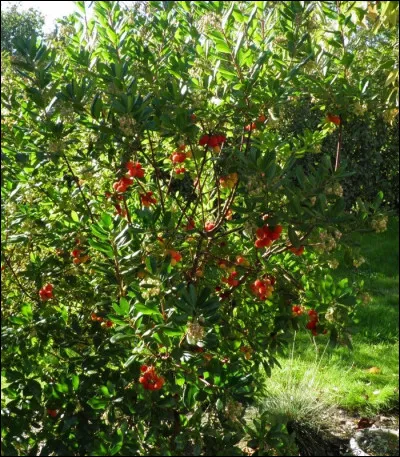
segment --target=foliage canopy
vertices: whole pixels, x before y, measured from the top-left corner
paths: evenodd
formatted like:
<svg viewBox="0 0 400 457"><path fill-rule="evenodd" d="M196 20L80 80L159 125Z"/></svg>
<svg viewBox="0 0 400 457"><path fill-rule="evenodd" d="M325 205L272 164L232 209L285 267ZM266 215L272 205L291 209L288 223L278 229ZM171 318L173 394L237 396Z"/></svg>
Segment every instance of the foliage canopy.
<svg viewBox="0 0 400 457"><path fill-rule="evenodd" d="M239 444L247 432L260 455L267 455L273 445L279 453L288 437L283 424L250 428L242 421L243 406L252 401L260 368L270 374L294 329L303 328L315 337L350 345L351 321L360 288L346 279L337 282L325 271L341 245L346 250L346 234L370 224L378 231L385 228L385 216L380 213L382 194L346 213L341 182L352 175L339 156L347 122L357 109L380 109L393 121L397 96L392 46L395 39L394 2L334 2L138 2L128 11L118 2L97 2L92 20L87 18L85 2L77 2L78 13L65 21L63 34L48 43L34 37L18 40L19 57L2 74L7 83L2 96L2 255L3 297L2 332L4 395L2 410L4 455L243 455ZM280 134L278 126L285 107L305 97L321 115L316 128ZM322 142L333 131L337 132L336 161L319 153ZM310 154L317 158L305 168L300 159ZM385 21L393 26L387 30L380 28Z"/></svg>

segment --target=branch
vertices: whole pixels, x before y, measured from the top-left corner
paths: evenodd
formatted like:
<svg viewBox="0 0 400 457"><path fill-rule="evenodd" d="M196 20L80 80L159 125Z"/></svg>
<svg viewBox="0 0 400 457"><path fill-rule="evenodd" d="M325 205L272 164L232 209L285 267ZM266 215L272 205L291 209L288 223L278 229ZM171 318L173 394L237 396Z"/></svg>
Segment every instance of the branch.
<svg viewBox="0 0 400 457"><path fill-rule="evenodd" d="M17 275L13 269L10 261L5 255L4 257L5 261L11 272L14 277L16 283L20 289L23 293L24 294L34 301L38 302L39 300L28 292L19 280Z"/></svg>
<svg viewBox="0 0 400 457"><path fill-rule="evenodd" d="M65 154L63 153L62 152L63 157L72 176L73 176L75 181L78 186L80 192L85 205L86 205L90 219L91 219L92 223L95 223L95 221L92 213L87 200L85 196L81 186L79 182L79 180L72 169L72 168Z"/></svg>
<svg viewBox="0 0 400 457"><path fill-rule="evenodd" d="M340 123L339 128L338 139L336 155L336 159L335 166L334 170L337 171L338 168L340 163L340 156L342 145L342 123Z"/></svg>
<svg viewBox="0 0 400 457"><path fill-rule="evenodd" d="M160 201L163 213L165 215L165 211L164 200L160 183L160 171L158 166L157 163L154 151L153 145L149 131L147 131L148 138L150 146L152 156L153 164L152 164L155 170L156 174L156 180L159 193L160 197Z"/></svg>

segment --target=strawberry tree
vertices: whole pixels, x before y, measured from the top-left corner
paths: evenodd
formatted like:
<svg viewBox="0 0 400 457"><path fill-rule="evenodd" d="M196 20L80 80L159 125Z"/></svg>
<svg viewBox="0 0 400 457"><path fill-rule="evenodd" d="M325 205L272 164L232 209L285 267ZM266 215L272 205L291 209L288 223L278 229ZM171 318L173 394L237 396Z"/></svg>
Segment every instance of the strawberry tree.
<svg viewBox="0 0 400 457"><path fill-rule="evenodd" d="M350 344L349 325L359 292L344 280L337 283L326 273L331 251L340 246L348 233L366 224L366 216L378 210L381 197L351 213L345 212L339 183L349 175L339 157L346 104L351 102L360 85L346 86L348 61L335 59L325 79L343 70L343 80L333 86L303 68L318 59L315 34L306 39L300 34L321 11L300 2L281 2L279 9L267 2L138 2L129 11L117 2L94 2L92 18L87 15L85 2L76 2L78 12L65 21L65 34L43 43L34 38L17 41L19 56L4 74L9 84L4 90L2 123L3 199L2 225L3 329L3 455L243 455L239 444L248 430L243 420L244 407L252 402L262 371L270 375L294 330L300 329L333 344ZM281 137L276 130L278 108L297 94L301 86L320 99L321 122L314 132L306 131L293 138ZM336 157L320 156L305 170L299 158L315 151L332 128L339 131ZM278 449L287 438L281 424L267 435ZM278 39L279 32L289 40L289 59ZM344 86L352 93L337 104ZM338 20L332 8L330 21Z"/></svg>

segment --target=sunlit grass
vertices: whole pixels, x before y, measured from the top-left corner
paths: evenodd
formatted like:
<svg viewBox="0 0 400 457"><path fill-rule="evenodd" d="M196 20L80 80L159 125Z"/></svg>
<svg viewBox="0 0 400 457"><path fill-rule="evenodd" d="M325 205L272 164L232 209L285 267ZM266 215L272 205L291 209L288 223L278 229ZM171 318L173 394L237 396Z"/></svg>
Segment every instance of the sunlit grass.
<svg viewBox="0 0 400 457"><path fill-rule="evenodd" d="M308 389L310 397L316 397L329 404L367 414L389 409L398 404L399 360L399 349L398 345L399 333L399 288L398 275L399 243L398 220L393 218L386 233L353 234L354 240L360 244L362 254L368 261L358 269L348 269L341 267L333 273L336 277L362 277L365 282L365 288L372 297L371 303L359 307L357 314L357 332L353 337L353 351L343 347L332 350L328 348L323 354L323 346L318 355L308 335L300 333L296 339L293 360L289 357L281 359L282 370L275 370L271 379L266 380L267 389L271 392L277 392L287 390L287 378L291 380L303 389ZM307 387L303 382L307 379Z"/></svg>

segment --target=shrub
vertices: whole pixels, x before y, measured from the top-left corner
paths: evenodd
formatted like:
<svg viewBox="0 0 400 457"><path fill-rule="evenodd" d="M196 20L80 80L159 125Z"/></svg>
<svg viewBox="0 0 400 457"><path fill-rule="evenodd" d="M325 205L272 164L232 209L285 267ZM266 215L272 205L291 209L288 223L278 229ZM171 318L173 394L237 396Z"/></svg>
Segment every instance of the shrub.
<svg viewBox="0 0 400 457"><path fill-rule="evenodd" d="M282 2L278 9L268 3L182 2L140 2L133 11L125 11L118 2L95 2L93 20L86 17L85 2L76 2L79 12L69 20L77 32L47 44L32 38L20 41L21 58L14 62L16 73L8 72L3 99L3 283L3 447L5 455L182 455L193 454L239 455L243 429L240 425L240 404L251 403L258 384L257 371L260 363L269 374L293 329L306 326L313 336L349 344L349 325L357 300L346 280L335 283L323 270L327 258L318 254L320 232L329 235L360 227L359 215L367 217L378 209L380 200L346 214L344 198L336 190L347 172L326 156L306 174L295 158L299 148L317 147L329 130L305 131L293 142L273 134L274 117L267 108L287 102L299 84L311 81L301 70L319 38L293 41L295 22L306 30L312 17L324 11L298 3ZM291 60L277 42L269 50L269 35L259 26L268 16L276 30L287 36ZM291 308L302 305L309 320L303 322ZM332 72L343 72L348 63L339 60ZM332 88L340 96L343 80ZM330 319L324 316L331 306L335 311Z"/></svg>

